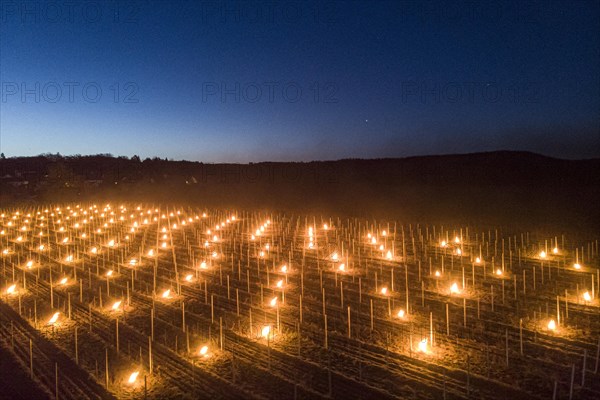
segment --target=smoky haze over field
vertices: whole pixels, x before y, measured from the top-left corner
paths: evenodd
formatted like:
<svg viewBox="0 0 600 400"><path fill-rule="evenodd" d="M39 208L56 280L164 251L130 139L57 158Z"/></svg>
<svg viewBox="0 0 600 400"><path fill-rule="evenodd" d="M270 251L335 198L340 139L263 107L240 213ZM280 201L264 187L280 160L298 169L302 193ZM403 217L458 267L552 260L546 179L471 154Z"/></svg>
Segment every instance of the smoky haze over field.
<svg viewBox="0 0 600 400"><path fill-rule="evenodd" d="M300 163L209 164L195 162L103 156L44 156L0 160L2 180L2 203L9 204L25 201L51 202L105 198L113 200L152 201L163 203L181 203L212 207L254 208L363 217L396 218L407 221L473 221L531 226L557 224L570 229L597 228L600 215L597 205L600 200L599 159L581 160L561 160L523 152L494 152L462 155L415 157L402 159L352 160Z"/></svg>

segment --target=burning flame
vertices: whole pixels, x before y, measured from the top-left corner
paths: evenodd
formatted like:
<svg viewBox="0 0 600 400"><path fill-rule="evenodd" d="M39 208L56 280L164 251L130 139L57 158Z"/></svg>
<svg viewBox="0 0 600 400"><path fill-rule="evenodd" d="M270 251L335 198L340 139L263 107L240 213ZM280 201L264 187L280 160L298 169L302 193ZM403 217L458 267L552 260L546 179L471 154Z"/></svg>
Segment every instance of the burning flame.
<svg viewBox="0 0 600 400"><path fill-rule="evenodd" d="M456 294L460 293L460 291L456 282L452 284L450 288L450 293L452 294Z"/></svg>
<svg viewBox="0 0 600 400"><path fill-rule="evenodd" d="M58 319L60 313L58 312L56 312L50 319L48 322L48 325L52 325L56 323Z"/></svg>
<svg viewBox="0 0 600 400"><path fill-rule="evenodd" d="M427 342L428 342L427 338L423 338L418 344L418 351L422 352L423 353L427 353Z"/></svg>
<svg viewBox="0 0 600 400"><path fill-rule="evenodd" d="M345 264L343 263L341 264L340 264L338 268L340 270L338 271L345 272Z"/></svg>
<svg viewBox="0 0 600 400"><path fill-rule="evenodd" d="M275 307L277 304L278 299L277 297L273 297L270 301L270 303L271 307Z"/></svg>
<svg viewBox="0 0 600 400"><path fill-rule="evenodd" d="M116 301L112 306L112 310L113 310L117 311L121 305L122 301L118 300L120 301Z"/></svg>
<svg viewBox="0 0 600 400"><path fill-rule="evenodd" d="M579 270L581 269L581 265L579 263L575 263L574 265L574 269Z"/></svg>
<svg viewBox="0 0 600 400"><path fill-rule="evenodd" d="M139 374L139 371L136 371L132 373L131 374L129 378L128 381L129 384L134 384L136 381Z"/></svg>
<svg viewBox="0 0 600 400"><path fill-rule="evenodd" d="M386 295L387 293L387 289L388 291L387 287L382 287L381 289L381 293L382 295Z"/></svg>
<svg viewBox="0 0 600 400"><path fill-rule="evenodd" d="M168 289L166 290L162 293L162 297L164 298L168 298L170 297L170 293L171 291L172 290Z"/></svg>
<svg viewBox="0 0 600 400"><path fill-rule="evenodd" d="M391 250L388 250L387 255L386 253L386 258L389 260L391 260L393 256Z"/></svg>
<svg viewBox="0 0 600 400"><path fill-rule="evenodd" d="M402 308L400 311L399 309L398 315L397 313L398 318L404 319L405 317L405 312Z"/></svg>
<svg viewBox="0 0 600 400"><path fill-rule="evenodd" d="M204 345L199 350L199 354L202 356L207 357L208 355L208 346Z"/></svg>
<svg viewBox="0 0 600 400"><path fill-rule="evenodd" d="M263 327L261 331L261 336L265 338L269 338L268 337L271 331L271 326L269 325L267 325Z"/></svg>
<svg viewBox="0 0 600 400"><path fill-rule="evenodd" d="M283 286L283 280L279 279L281 280L278 280L276 284L277 288L282 288Z"/></svg>
<svg viewBox="0 0 600 400"><path fill-rule="evenodd" d="M193 277L193 275L192 274L188 274L185 278L186 281L191 282Z"/></svg>
<svg viewBox="0 0 600 400"><path fill-rule="evenodd" d="M583 299L587 302L591 302L592 300L590 293L587 291L583 293Z"/></svg>
<svg viewBox="0 0 600 400"><path fill-rule="evenodd" d="M63 277L65 278L62 278L59 282L60 285L66 285L68 280L67 277Z"/></svg>
<svg viewBox="0 0 600 400"><path fill-rule="evenodd" d="M556 330L556 324L554 320L555 319L552 319L548 322L547 327L548 329L552 331Z"/></svg>
<svg viewBox="0 0 600 400"><path fill-rule="evenodd" d="M539 254L539 257L542 258L546 258L546 253L545 251L541 251Z"/></svg>
<svg viewBox="0 0 600 400"><path fill-rule="evenodd" d="M14 294L16 289L16 284L14 284L10 286L6 289L6 293L10 295L10 294Z"/></svg>

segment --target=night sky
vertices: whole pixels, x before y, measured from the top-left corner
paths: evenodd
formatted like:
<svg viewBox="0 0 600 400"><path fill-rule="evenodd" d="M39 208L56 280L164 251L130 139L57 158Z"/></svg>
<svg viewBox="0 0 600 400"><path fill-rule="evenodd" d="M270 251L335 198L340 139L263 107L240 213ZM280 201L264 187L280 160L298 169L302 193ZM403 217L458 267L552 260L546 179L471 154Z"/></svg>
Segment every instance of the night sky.
<svg viewBox="0 0 600 400"><path fill-rule="evenodd" d="M45 153L134 155L210 162L287 161L388 157L501 150L525 150L565 158L600 157L600 1L481 2L311 2L265 2L139 1L31 2L0 0L1 150L7 157Z"/></svg>

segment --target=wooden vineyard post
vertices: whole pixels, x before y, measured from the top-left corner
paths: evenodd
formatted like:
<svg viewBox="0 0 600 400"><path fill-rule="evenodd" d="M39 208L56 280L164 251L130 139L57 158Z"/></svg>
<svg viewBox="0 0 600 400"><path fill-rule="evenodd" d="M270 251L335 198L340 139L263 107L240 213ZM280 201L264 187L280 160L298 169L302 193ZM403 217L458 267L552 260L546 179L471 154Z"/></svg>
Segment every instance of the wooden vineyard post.
<svg viewBox="0 0 600 400"><path fill-rule="evenodd" d="M327 320L327 315L324 315L324 346L327 351L328 348L328 337Z"/></svg>
<svg viewBox="0 0 600 400"><path fill-rule="evenodd" d="M149 371L152 375L153 368L152 349L152 338L150 337L148 337L148 351L149 357L148 355L149 365Z"/></svg>
<svg viewBox="0 0 600 400"><path fill-rule="evenodd" d="M153 342L154 340L154 315L155 311L154 308L151 308L151 338Z"/></svg>
<svg viewBox="0 0 600 400"><path fill-rule="evenodd" d="M185 304L182 300L181 306L182 310L182 331L185 332L186 332L185 317Z"/></svg>
<svg viewBox="0 0 600 400"><path fill-rule="evenodd" d="M374 324L373 307L373 301L374 300L370 299L370 328L372 332L374 329Z"/></svg>
<svg viewBox="0 0 600 400"><path fill-rule="evenodd" d="M109 386L109 375L108 356L108 350L109 349L105 348L105 386L107 390Z"/></svg>
<svg viewBox="0 0 600 400"><path fill-rule="evenodd" d="M347 311L348 319L347 326L348 338L351 338L351 309L349 305L347 308Z"/></svg>
<svg viewBox="0 0 600 400"><path fill-rule="evenodd" d="M559 297L557 294L556 301L556 309L557 325L560 326L560 308Z"/></svg>
<svg viewBox="0 0 600 400"><path fill-rule="evenodd" d="M599 337L597 349L595 365L594 372L596 375L598 372L600 357L600 337Z"/></svg>
<svg viewBox="0 0 600 400"><path fill-rule="evenodd" d="M362 279L363 278L359 277L359 304L362 304Z"/></svg>
<svg viewBox="0 0 600 400"><path fill-rule="evenodd" d="M449 313L449 307L448 303L445 304L446 314L446 322L447 331L446 333L448 337L450 334L450 330Z"/></svg>
<svg viewBox="0 0 600 400"><path fill-rule="evenodd" d="M58 400L59 398L59 387L58 370L58 366L56 361L55 363L55 399Z"/></svg>
<svg viewBox="0 0 600 400"><path fill-rule="evenodd" d="M522 357L523 355L523 322L522 318L520 318L519 323L519 327L520 345L520 353Z"/></svg>
<svg viewBox="0 0 600 400"><path fill-rule="evenodd" d="M224 346L223 339L223 324L222 317L219 317L219 322L220 340L219 339L220 346L220 350L222 351Z"/></svg>
<svg viewBox="0 0 600 400"><path fill-rule="evenodd" d="M32 340L30 337L29 342L29 354L30 378L34 379L33 378L33 364L32 345Z"/></svg>
<svg viewBox="0 0 600 400"><path fill-rule="evenodd" d="M586 368L587 362L587 349L584 349L583 359L582 372L581 386L583 387L585 383Z"/></svg>
<svg viewBox="0 0 600 400"><path fill-rule="evenodd" d="M214 294L211 294L211 324L214 324Z"/></svg>
<svg viewBox="0 0 600 400"><path fill-rule="evenodd" d="M573 396L574 381L575 373L575 364L573 364L572 367L570 383L569 396L569 400L572 400Z"/></svg>
<svg viewBox="0 0 600 400"><path fill-rule="evenodd" d="M280 322L280 314L279 303L277 303L276 308L276 322L277 330L280 334L281 331Z"/></svg>
<svg viewBox="0 0 600 400"><path fill-rule="evenodd" d="M76 325L74 330L75 348L75 354L76 364L80 365L79 364L78 349L78 328Z"/></svg>
<svg viewBox="0 0 600 400"><path fill-rule="evenodd" d="M189 355L190 352L189 335L189 330L186 330L186 350Z"/></svg>
<svg viewBox="0 0 600 400"><path fill-rule="evenodd" d="M118 355L120 351L119 342L119 321L118 316L115 320L116 325L116 349Z"/></svg>
<svg viewBox="0 0 600 400"><path fill-rule="evenodd" d="M432 312L430 312L430 327L429 331L430 335L430 344L433 348L433 321Z"/></svg>

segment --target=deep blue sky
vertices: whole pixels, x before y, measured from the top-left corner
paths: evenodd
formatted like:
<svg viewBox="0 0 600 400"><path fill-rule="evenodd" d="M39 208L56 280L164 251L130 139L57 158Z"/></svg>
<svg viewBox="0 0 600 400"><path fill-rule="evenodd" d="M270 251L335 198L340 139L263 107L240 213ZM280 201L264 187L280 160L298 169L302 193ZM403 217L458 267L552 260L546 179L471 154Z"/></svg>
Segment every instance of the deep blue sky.
<svg viewBox="0 0 600 400"><path fill-rule="evenodd" d="M527 150L565 158L600 157L600 1L481 2L342 2L174 1L136 1L132 2L88 1L27 2L0 0L0 69L2 88L0 119L0 150L9 156L45 153L137 155L208 161L302 160L385 157L498 150ZM103 94L94 102L99 87Z"/></svg>

